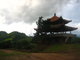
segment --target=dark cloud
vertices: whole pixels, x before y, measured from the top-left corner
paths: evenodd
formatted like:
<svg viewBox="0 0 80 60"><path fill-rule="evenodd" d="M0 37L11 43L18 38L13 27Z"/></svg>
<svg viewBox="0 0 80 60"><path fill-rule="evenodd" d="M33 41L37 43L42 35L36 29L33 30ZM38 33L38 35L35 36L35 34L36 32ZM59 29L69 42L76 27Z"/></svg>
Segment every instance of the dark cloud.
<svg viewBox="0 0 80 60"><path fill-rule="evenodd" d="M39 16L42 16L46 18L47 17L52 16L56 11L56 13L61 11L64 6L66 6L66 4L71 0L38 0L39 2L39 4L37 6L33 7L29 6L31 5L27 6L26 4L23 6L21 11L19 15L18 15L20 19L24 20L26 23L31 23L35 21L37 19L38 19Z"/></svg>
<svg viewBox="0 0 80 60"><path fill-rule="evenodd" d="M30 1L26 0L26 3L22 6L21 7L19 11L15 13L10 11L6 9L2 10L1 12L1 16L5 16L6 22L6 23L10 24L14 22L19 22L24 21L26 23L31 23L35 22L38 18L39 16L43 16L44 18L48 18L54 15L54 13L58 13L56 14L61 15L66 18L73 20L73 22L79 22L80 16L79 18L80 14L80 11L79 13L80 9L79 7L80 5L80 1L78 0L28 0ZM33 1L38 1L38 4L35 6L31 6L33 5Z"/></svg>

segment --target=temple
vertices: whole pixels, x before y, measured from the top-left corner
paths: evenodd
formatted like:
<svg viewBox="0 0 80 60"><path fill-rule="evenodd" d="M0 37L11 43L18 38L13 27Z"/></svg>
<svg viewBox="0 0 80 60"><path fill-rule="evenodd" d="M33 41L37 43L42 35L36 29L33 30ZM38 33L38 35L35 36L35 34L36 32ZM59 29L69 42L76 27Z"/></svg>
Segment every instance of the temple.
<svg viewBox="0 0 80 60"><path fill-rule="evenodd" d="M73 31L77 29L78 28L67 26L66 24L72 21L70 20L68 20L64 19L61 15L60 17L56 16L56 12L54 15L54 16L45 20L44 21L42 16L38 18L40 19L36 22L37 24L37 28L35 29L36 31L35 36L39 36L37 37L44 36L48 36L45 38L50 40L51 39L54 41L52 42L61 43L66 43L70 42L70 41L75 35L71 33Z"/></svg>

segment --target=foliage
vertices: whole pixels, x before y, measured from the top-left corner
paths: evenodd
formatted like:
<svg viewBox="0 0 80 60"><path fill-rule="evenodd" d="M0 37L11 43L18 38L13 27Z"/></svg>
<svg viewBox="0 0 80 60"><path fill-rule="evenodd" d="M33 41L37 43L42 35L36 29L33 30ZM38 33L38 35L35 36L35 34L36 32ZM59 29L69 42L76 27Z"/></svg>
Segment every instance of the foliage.
<svg viewBox="0 0 80 60"><path fill-rule="evenodd" d="M0 31L0 49L17 49L21 50L34 51L39 51L39 49L41 49L45 48L50 45L55 44L54 42L53 44L54 40L53 39L52 40L50 36L43 35L34 37L34 38L31 36L27 36L23 33L18 32L16 31L9 33L9 34L3 31ZM75 43L80 43L80 37L76 37L70 42ZM53 49L55 50L59 50L59 48L55 48L57 49ZM59 47L62 48L63 50L63 47ZM56 47L58 47L57 45ZM67 50L66 48L65 50ZM47 38L47 39L46 40L46 38ZM65 46L64 45L64 47L65 47Z"/></svg>
<svg viewBox="0 0 80 60"><path fill-rule="evenodd" d="M0 34L0 48L6 48L19 49L27 49L27 50L32 48L31 45L32 47L31 39L32 41L32 37L27 36L23 33L18 32L16 31L9 33L9 34L3 31L1 31Z"/></svg>
<svg viewBox="0 0 80 60"><path fill-rule="evenodd" d="M8 37L8 33L4 32L5 31L0 31L0 41L3 40L4 40Z"/></svg>
<svg viewBox="0 0 80 60"><path fill-rule="evenodd" d="M77 37L73 38L71 42L74 43L80 43L80 37Z"/></svg>

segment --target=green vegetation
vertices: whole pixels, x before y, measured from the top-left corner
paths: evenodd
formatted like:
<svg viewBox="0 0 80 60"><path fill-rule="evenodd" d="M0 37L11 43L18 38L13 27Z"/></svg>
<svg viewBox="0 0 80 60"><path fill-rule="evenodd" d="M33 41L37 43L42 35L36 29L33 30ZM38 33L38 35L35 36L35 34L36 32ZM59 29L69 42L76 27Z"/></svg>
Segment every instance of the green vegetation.
<svg viewBox="0 0 80 60"><path fill-rule="evenodd" d="M10 49L27 49L27 50L31 49L33 44L31 43L32 39L32 37L27 36L23 33L17 32L16 31L9 33L9 34L3 31L0 31L0 49L7 49L5 48Z"/></svg>
<svg viewBox="0 0 80 60"><path fill-rule="evenodd" d="M75 37L75 38L71 40L71 44L55 44L55 41L54 40L49 38L50 39L45 39L48 37L44 36L41 36L33 38L34 37L28 36L27 36L23 33L18 32L16 31L9 33L9 34L3 31L0 31L0 49L11 49L24 51L31 52L62 52L71 51L69 50L80 48L80 45L78 45L80 42L80 37Z"/></svg>
<svg viewBox="0 0 80 60"><path fill-rule="evenodd" d="M12 32L12 33L6 35L5 33L6 37L5 38L2 38L2 40L0 40L0 47L1 49L0 49L0 60L38 60L39 59L40 60L40 58L38 58L38 55L39 55L39 57L41 57L41 60L42 60L42 57L44 56L43 60L46 60L45 57L48 57L48 55L50 56L50 60L52 55L52 59L55 58L55 56L57 56L57 58L65 57L67 59L68 57L71 60L70 58L72 58L72 60L75 58L76 60L79 60L79 57L80 57L80 44L79 44L79 40L80 40L79 36L78 38L76 37L75 40L72 40L72 44L54 44L54 43L53 44L51 43L51 44L45 44L49 42L50 43L51 41L47 40L44 41L43 43L43 40L41 40L41 43L39 45L38 42L40 42L39 40L37 42L33 42L32 37L26 36L25 34L22 33L19 33L19 32ZM39 54L35 55L35 53L31 53L31 52L43 52L41 53L42 55ZM47 55L45 54L45 52L49 52L50 53L51 52L52 53L53 52L53 55L52 54L49 55L49 54L47 53ZM23 34L22 36L21 34ZM2 37L4 37L4 35ZM16 34L16 33L18 33ZM47 41L45 42L45 41ZM55 55L55 54L57 54ZM38 39L38 38L37 38ZM43 54L44 53L44 54ZM45 54L45 55L44 54ZM68 55L67 54L68 54ZM57 55L58 55L58 56ZM75 57L76 57L76 58ZM59 60L59 59L58 60Z"/></svg>
<svg viewBox="0 0 80 60"><path fill-rule="evenodd" d="M76 37L70 42L80 44L80 37Z"/></svg>
<svg viewBox="0 0 80 60"><path fill-rule="evenodd" d="M72 52L76 53L74 52L80 53L80 44L56 44L54 45L53 45L48 48L43 50L43 52L56 52L59 53L57 52L61 53L65 53Z"/></svg>

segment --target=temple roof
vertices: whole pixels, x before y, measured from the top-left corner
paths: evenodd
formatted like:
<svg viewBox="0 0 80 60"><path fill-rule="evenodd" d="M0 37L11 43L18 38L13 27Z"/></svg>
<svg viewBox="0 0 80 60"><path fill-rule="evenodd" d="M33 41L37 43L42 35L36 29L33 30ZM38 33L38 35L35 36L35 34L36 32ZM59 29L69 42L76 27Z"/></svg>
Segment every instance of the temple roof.
<svg viewBox="0 0 80 60"><path fill-rule="evenodd" d="M78 28L66 26L65 24L69 22L71 22L71 20L67 20L62 18L62 16L58 17L58 15L57 17L55 13L53 17L43 21L40 23L39 21L40 24L36 30L35 28L36 31L43 32L63 32L76 30Z"/></svg>
<svg viewBox="0 0 80 60"><path fill-rule="evenodd" d="M65 27L65 31L72 31L78 29L74 27L65 26L64 29Z"/></svg>
<svg viewBox="0 0 80 60"><path fill-rule="evenodd" d="M77 28L66 26L62 26L64 27L56 28L49 28L45 29L47 28L41 29L35 29L36 31L39 30L42 32L59 32L72 31L77 29Z"/></svg>
<svg viewBox="0 0 80 60"><path fill-rule="evenodd" d="M62 22L65 23L65 24L69 22L71 22L71 20L67 20L62 18L62 16L58 17L58 15L57 17L55 13L54 16L48 19L50 22L55 22L60 20L64 21Z"/></svg>
<svg viewBox="0 0 80 60"><path fill-rule="evenodd" d="M52 22L59 20L58 19L60 18L56 16L54 16L48 19Z"/></svg>

